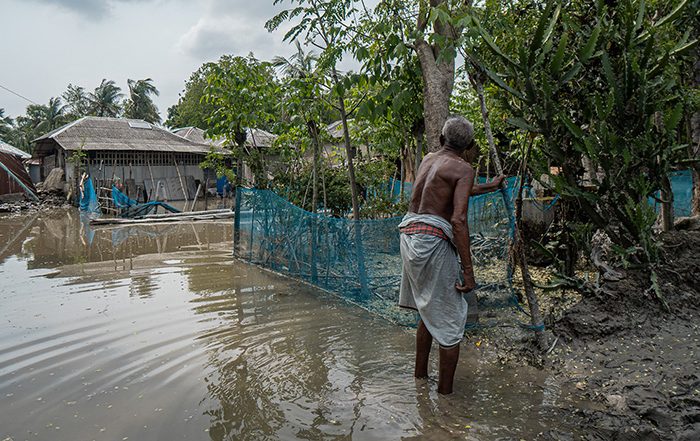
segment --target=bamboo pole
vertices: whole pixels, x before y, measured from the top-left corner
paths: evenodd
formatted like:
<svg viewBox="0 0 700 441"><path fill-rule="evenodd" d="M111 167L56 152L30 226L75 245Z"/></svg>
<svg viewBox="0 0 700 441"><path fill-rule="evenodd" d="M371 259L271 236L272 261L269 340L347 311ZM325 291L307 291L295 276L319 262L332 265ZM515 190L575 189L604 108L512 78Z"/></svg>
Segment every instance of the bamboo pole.
<svg viewBox="0 0 700 441"><path fill-rule="evenodd" d="M511 245L511 259L509 259L509 272L512 272L516 262L519 265L529 307L532 327L535 333L538 346L543 350L546 346L543 323L539 309L538 301L529 271L525 246L525 239L522 233L522 200L523 182L527 165L528 156L532 146L533 138L531 138L524 157L520 172L518 197L514 220L513 215L512 202L507 192L502 190L505 205L513 226L513 239ZM503 174L503 169L495 142L492 133L482 80L479 71L470 76L478 95L486 134L489 145L489 149L497 175Z"/></svg>
<svg viewBox="0 0 700 441"><path fill-rule="evenodd" d="M90 225L123 225L140 224L161 223L186 222L208 220L214 220L229 219L234 217L234 213L228 209L226 213L215 213L207 212L207 214L200 214L194 215L188 212L186 216L175 216L160 218L149 218L133 219L115 218L95 219L90 221Z"/></svg>
<svg viewBox="0 0 700 441"><path fill-rule="evenodd" d="M155 192L156 198L157 198L157 193L156 185L150 162L150 160L147 160L147 164L152 185L152 192ZM148 199L152 199L152 200L157 201L157 199L154 199L150 198Z"/></svg>
<svg viewBox="0 0 700 441"><path fill-rule="evenodd" d="M194 212L196 201L197 203L198 196L200 191L202 187L202 184L200 183L196 191L194 199L190 209L190 212Z"/></svg>
<svg viewBox="0 0 700 441"><path fill-rule="evenodd" d="M209 178L208 175L205 181L204 196L204 210L206 211L208 208L208 194L209 182Z"/></svg>
<svg viewBox="0 0 700 441"><path fill-rule="evenodd" d="M185 206L186 208L189 199L188 196L187 190L184 183L182 176L180 172L178 164L175 158L175 154L172 157L176 170L183 193L183 195L185 199Z"/></svg>

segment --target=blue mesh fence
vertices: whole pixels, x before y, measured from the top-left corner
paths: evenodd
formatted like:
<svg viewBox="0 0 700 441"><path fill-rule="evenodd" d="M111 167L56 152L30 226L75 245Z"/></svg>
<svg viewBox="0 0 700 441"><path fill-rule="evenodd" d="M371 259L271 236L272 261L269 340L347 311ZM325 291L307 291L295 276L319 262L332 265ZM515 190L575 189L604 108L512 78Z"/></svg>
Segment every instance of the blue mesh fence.
<svg viewBox="0 0 700 441"><path fill-rule="evenodd" d="M693 178L691 170L683 170L673 172L669 175L674 199L673 205L674 215L678 217L690 216L692 209L693 183ZM657 212L660 210L660 204L653 198L649 198L649 203L652 204Z"/></svg>
<svg viewBox="0 0 700 441"><path fill-rule="evenodd" d="M401 275L401 263L398 226L401 217L356 221L310 213L298 208L269 190L240 189L239 239L236 245L239 257L272 270L313 284L398 323L409 325L415 324L415 314L399 309L397 304ZM469 220L475 275L480 288L478 294L482 325L494 324L504 319L503 314L496 314L496 310L517 315L521 322L527 320L515 306L517 301L513 293L508 265L508 245L512 229L502 192L473 197L470 201Z"/></svg>

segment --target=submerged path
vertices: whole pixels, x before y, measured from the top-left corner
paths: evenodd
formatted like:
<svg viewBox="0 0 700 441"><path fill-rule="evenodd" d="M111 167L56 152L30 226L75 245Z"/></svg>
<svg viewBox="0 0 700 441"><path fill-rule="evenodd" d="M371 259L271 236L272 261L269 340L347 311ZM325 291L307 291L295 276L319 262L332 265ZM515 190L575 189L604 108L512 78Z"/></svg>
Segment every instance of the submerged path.
<svg viewBox="0 0 700 441"><path fill-rule="evenodd" d="M337 439L379 440L402 439L549 439L579 431L569 409L574 401L545 373L532 369L510 369L481 360L476 347L464 350L457 370L456 393L448 398L437 396L434 383L412 379L413 333L301 283L282 278L231 258L231 227L229 222L147 226L93 231L72 211L59 210L38 215L0 217L0 440L127 440L188 439L192 440Z"/></svg>

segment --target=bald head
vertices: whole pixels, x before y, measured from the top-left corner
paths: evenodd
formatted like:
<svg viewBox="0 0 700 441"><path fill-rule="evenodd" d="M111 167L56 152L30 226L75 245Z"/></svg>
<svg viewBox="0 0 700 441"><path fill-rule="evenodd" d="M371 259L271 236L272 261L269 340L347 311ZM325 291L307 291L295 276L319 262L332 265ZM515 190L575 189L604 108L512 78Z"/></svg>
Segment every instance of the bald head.
<svg viewBox="0 0 700 441"><path fill-rule="evenodd" d="M455 150L461 152L470 147L474 138L474 131L473 124L465 118L461 116L452 116L447 119L443 126L442 131L441 140L442 144L450 147Z"/></svg>

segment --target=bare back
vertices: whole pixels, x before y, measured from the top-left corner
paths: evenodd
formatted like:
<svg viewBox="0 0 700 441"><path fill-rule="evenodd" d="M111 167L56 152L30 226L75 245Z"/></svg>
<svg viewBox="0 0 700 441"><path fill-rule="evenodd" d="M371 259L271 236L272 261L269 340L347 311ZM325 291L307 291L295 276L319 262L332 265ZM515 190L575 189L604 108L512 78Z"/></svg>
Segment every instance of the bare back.
<svg viewBox="0 0 700 441"><path fill-rule="evenodd" d="M455 200L461 199L468 200L469 196L468 190L462 195L455 195L455 191L459 191L457 185L459 181L469 176L473 179L473 171L470 165L453 151L444 148L439 151L428 154L420 165L414 185L409 211L420 214L430 214L437 215L451 222L455 213Z"/></svg>

